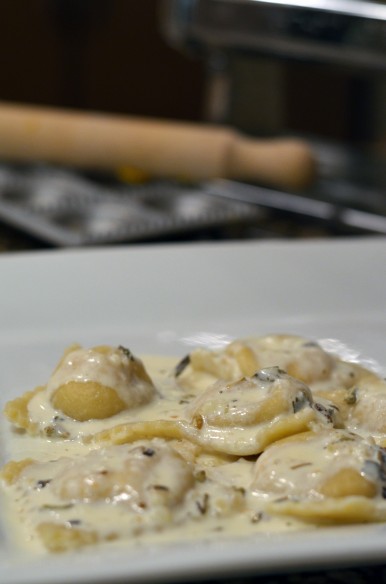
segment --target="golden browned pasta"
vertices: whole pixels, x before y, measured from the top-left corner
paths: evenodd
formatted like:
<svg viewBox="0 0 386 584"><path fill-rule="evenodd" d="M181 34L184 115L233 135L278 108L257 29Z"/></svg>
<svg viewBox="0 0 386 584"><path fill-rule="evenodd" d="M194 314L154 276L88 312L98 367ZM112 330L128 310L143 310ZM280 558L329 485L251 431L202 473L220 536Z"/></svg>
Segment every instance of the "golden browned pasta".
<svg viewBox="0 0 386 584"><path fill-rule="evenodd" d="M253 376L229 383L218 382L201 394L188 408L187 412L191 423L181 422L185 435L193 441L212 450L240 456L259 454L271 443L284 437L309 429L312 423L334 423L334 410L314 403L311 392L305 384L291 377L277 367L260 370ZM330 417L324 417L327 412Z"/></svg>
<svg viewBox="0 0 386 584"><path fill-rule="evenodd" d="M28 458L27 459L23 459L19 461L10 461L3 466L0 470L0 478L4 480L6 484L10 485L14 483L18 480L19 476L24 469L31 464L35 462L34 459Z"/></svg>
<svg viewBox="0 0 386 584"><path fill-rule="evenodd" d="M284 370L290 375L308 384L327 380L333 373L337 361L316 343L302 337L291 335L276 334L256 338L252 337L231 342L223 349L215 351L204 349L197 349L191 352L185 363L185 368L178 370L180 381L189 385L200 374L209 374L215 379L233 381L243 376L250 376L260 369L270 367L277 366Z"/></svg>
<svg viewBox="0 0 386 584"><path fill-rule="evenodd" d="M8 403L4 413L15 426L25 429L31 434L39 433L49 437L68 438L81 431L78 423L111 418L121 412L147 403L154 398L155 388L141 361L133 356L131 352L122 347L114 348L103 346L98 346L91 349L83 349L77 345L73 345L65 353L44 388L40 387Z"/></svg>
<svg viewBox="0 0 386 584"><path fill-rule="evenodd" d="M80 348L67 352L51 378L48 385L52 405L67 416L79 421L108 418L126 408L135 407L149 401L154 396L154 386L142 363L123 347L113 348L105 346L99 346L92 349L84 350Z"/></svg>
<svg viewBox="0 0 386 584"><path fill-rule="evenodd" d="M270 496L269 508L272 512L296 516L304 520L315 522L353 522L384 521L386 517L386 505L383 497L386 484L386 457L379 447L355 434L344 430L335 429L301 434L278 442L269 447L255 463L255 476L252 487L258 495Z"/></svg>
<svg viewBox="0 0 386 584"><path fill-rule="evenodd" d="M51 552L65 552L79 549L87 546L96 544L100 539L95 531L90 531L71 526L70 524L57 524L53 522L42 522L36 526L36 532L46 549Z"/></svg>
<svg viewBox="0 0 386 584"><path fill-rule="evenodd" d="M107 429L97 433L92 436L87 437L87 442L106 444L113 444L117 445L131 443L137 440L144 439L150 439L155 437L169 439L181 439L185 438L185 433L183 428L179 422L164 420L149 421L126 423Z"/></svg>
<svg viewBox="0 0 386 584"><path fill-rule="evenodd" d="M34 390L27 392L21 396L14 399L14 400L7 402L4 408L4 413L8 420L17 427L27 431L31 434L36 434L38 431L38 425L31 420L28 410L28 405L32 399L38 394L44 391L44 387L40 386Z"/></svg>

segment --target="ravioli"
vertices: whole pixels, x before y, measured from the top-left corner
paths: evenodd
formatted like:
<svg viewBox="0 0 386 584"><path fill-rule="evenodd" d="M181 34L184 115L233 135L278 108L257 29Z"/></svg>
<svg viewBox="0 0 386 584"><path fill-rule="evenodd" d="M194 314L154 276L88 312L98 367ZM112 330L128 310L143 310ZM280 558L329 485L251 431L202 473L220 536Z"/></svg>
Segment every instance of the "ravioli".
<svg viewBox="0 0 386 584"><path fill-rule="evenodd" d="M195 470L195 466L182 454L179 445L175 448L160 438L148 441L139 441L134 445L111 446L94 450L82 457L72 458L66 457L51 461L41 462L29 459L16 462L10 461L2 470L1 475L17 502L16 510L26 523L25 528L38 537L47 550L54 552L68 551L101 542L109 542L137 536L147 532L160 532L187 520L199 522L205 516L225 517L243 510L244 498L242 491L226 485L204 484L205 478Z"/></svg>
<svg viewBox="0 0 386 584"><path fill-rule="evenodd" d="M217 380L236 381L244 376L253 376L259 369L277 366L291 376L308 385L316 401L325 400L337 408L341 420L348 423L351 417L357 415L361 418L361 407L365 407L364 388L370 388L368 393L372 395L375 388L386 392L386 384L374 373L355 363L349 363L326 351L316 342L300 336L284 334L273 334L260 337L249 337L231 342L222 350L195 349L176 366L175 376L182 386L193 387L198 383L211 384ZM361 406L353 408L354 403L358 402L361 395ZM380 426L378 421L374 426Z"/></svg>
<svg viewBox="0 0 386 584"><path fill-rule="evenodd" d="M350 410L346 423L347 427L354 431L358 431L366 433L372 436L377 443L382 446L386 446L386 382L378 378L374 375L363 375L356 386L352 389L351 400L352 404Z"/></svg>
<svg viewBox="0 0 386 584"><path fill-rule="evenodd" d="M311 340L296 335L271 335L234 340L221 350L194 349L185 359L143 356L139 359L122 346L69 347L46 383L5 404L5 412L11 458L0 472L1 483L15 523L21 527L24 542L37 541L49 552L62 552L100 544L111 545L116 541L127 545L159 536L172 541L193 537L212 537L242 535L277 530L307 529L324 524L356 523L386 521L386 456L382 447L386 444L386 381L362 366L339 359Z"/></svg>
<svg viewBox="0 0 386 584"><path fill-rule="evenodd" d="M299 336L278 334L236 340L230 343L223 349L216 351L204 349L197 349L191 352L184 362L185 366L177 369L177 376L188 383L190 378L202 374L208 374L217 379L228 381L234 381L243 376L250 376L260 369L277 366L286 371L289 375L293 376L307 384L327 379L331 375L335 365L334 357L326 352L316 343Z"/></svg>
<svg viewBox="0 0 386 584"><path fill-rule="evenodd" d="M50 437L54 436L68 438L71 434L68 423L79 427L82 423L92 420L108 419L123 411L149 402L155 396L155 388L141 361L133 356L131 352L123 347L113 348L106 346L99 346L89 349L74 345L67 350L46 385L24 395L6 404L4 412L7 418L17 426L26 430L33 435L39 433Z"/></svg>
<svg viewBox="0 0 386 584"><path fill-rule="evenodd" d="M382 521L386 520L386 456L383 450L370 441L346 430L335 429L304 433L278 442L266 449L256 463L254 471L255 476L251 486L257 496L270 496L269 510L275 513L294 516L314 522L346 523Z"/></svg>
<svg viewBox="0 0 386 584"><path fill-rule="evenodd" d="M97 433L91 437L91 442L117 444L128 443L140 438L151 438L157 436L170 439L186 439L208 450L231 455L244 456L259 454L269 444L286 436L307 430L313 425L340 425L339 410L331 403L323 399L314 402L310 389L302 382L293 378L277 367L273 367L259 371L251 377L244 377L234 382L228 383L219 381L200 393L185 409L181 410L179 420L160 420L131 422L122 424Z"/></svg>
<svg viewBox="0 0 386 584"><path fill-rule="evenodd" d="M213 450L240 456L258 455L270 444L284 437L307 430L314 424L332 424L338 420L334 418L336 409L314 402L310 389L302 382L288 375L277 366L258 371L252 376L228 383L219 381L202 393L189 407L187 411L190 419L190 424L182 423L185 436L201 445Z"/></svg>
<svg viewBox="0 0 386 584"><path fill-rule="evenodd" d="M147 529L160 529L169 524L174 510L181 502L194 483L193 469L177 452L160 440L133 446L113 446L92 451L84 457L72 459L66 458L46 462L22 461L17 468L4 467L3 475L14 490L22 506L29 509L28 519L49 550L58 551L90 544L99 541L116 539L125 535L138 533ZM102 521L110 513L112 521Z"/></svg>

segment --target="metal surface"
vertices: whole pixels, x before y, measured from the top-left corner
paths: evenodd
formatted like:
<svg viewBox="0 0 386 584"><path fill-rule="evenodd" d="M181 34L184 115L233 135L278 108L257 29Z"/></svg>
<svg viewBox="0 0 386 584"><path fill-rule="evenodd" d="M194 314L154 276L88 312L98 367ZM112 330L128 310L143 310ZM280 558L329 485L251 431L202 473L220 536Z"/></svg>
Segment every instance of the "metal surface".
<svg viewBox="0 0 386 584"><path fill-rule="evenodd" d="M319 225L332 226L349 229L357 229L363 232L386 235L386 216L373 212L343 205L336 202L315 199L291 193L281 192L227 180L217 180L205 185L205 192L211 195L249 203L261 208L282 212L293 217L311 219L319 223Z"/></svg>
<svg viewBox="0 0 386 584"><path fill-rule="evenodd" d="M224 226L246 225L258 220L262 212L246 203L212 197L199 186L162 181L133 185L117 182L106 184L83 176L73 170L66 170L47 165L43 167L35 165L24 167L1 165L0 170L0 220L30 235L56 246L77 246L149 240Z"/></svg>
<svg viewBox="0 0 386 584"><path fill-rule="evenodd" d="M258 51L263 54L275 54L279 56L310 59L326 62L349 64L353 66L386 70L386 3L361 0L293 0L286 2L282 0L164 0L161 6L161 25L166 36L178 47L204 53L220 50Z"/></svg>
<svg viewBox="0 0 386 584"><path fill-rule="evenodd" d="M30 166L24 167L1 165L0 170L0 249L16 247L1 241L1 236L9 234L9 228L18 229L19 233L52 246L66 247L108 244L123 242L151 242L172 240L211 239L328 237L334 235L386 234L386 201L381 211L376 190L363 208L364 193L358 186L356 206L346 205L344 182L341 186L342 194L336 193L330 199L322 192L312 197L278 191L251 184L220 179L194 185L162 181L133 185L116 182L107 184L72 171L49 166ZM327 182L326 190L331 191L331 185ZM18 237L11 238L18 243Z"/></svg>

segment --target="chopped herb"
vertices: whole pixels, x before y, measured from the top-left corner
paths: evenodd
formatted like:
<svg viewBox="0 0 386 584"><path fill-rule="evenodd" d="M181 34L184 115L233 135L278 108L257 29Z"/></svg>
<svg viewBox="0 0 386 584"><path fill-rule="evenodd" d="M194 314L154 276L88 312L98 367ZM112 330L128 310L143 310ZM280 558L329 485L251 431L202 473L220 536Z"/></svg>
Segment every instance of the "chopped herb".
<svg viewBox="0 0 386 584"><path fill-rule="evenodd" d="M190 355L188 354L177 364L174 370L174 374L176 378L177 377L181 375L182 373L190 363Z"/></svg>
<svg viewBox="0 0 386 584"><path fill-rule="evenodd" d="M52 479L41 479L43 480L38 480L36 484L36 488L41 489L45 487L46 485L50 483Z"/></svg>
<svg viewBox="0 0 386 584"><path fill-rule="evenodd" d="M261 381L273 383L279 379L282 374L285 374L285 371L276 366L265 369L262 369L253 375L253 377L254 377Z"/></svg>
<svg viewBox="0 0 386 584"><path fill-rule="evenodd" d="M197 429L201 429L203 427L204 421L202 416L200 415L195 415L193 419L193 424Z"/></svg>
<svg viewBox="0 0 386 584"><path fill-rule="evenodd" d="M350 441L355 441L355 437L352 435L344 435L340 437L339 438L339 439L331 441L330 443L322 447L325 449L329 449L336 444L343 442Z"/></svg>
<svg viewBox="0 0 386 584"><path fill-rule="evenodd" d="M169 487L168 487L164 485L156 484L154 485L150 485L149 488L160 491L163 491L168 492L170 490Z"/></svg>
<svg viewBox="0 0 386 584"><path fill-rule="evenodd" d="M293 470L295 470L303 467L312 465L312 463L310 462L303 462L305 463L301 463L291 466L290 468Z"/></svg>
<svg viewBox="0 0 386 584"><path fill-rule="evenodd" d="M134 361L135 359L131 351L123 346L121 345L119 345L118 350L119 350L130 360Z"/></svg>
<svg viewBox="0 0 386 584"><path fill-rule="evenodd" d="M79 519L71 519L66 522L69 524L72 528L72 526L76 526L81 524L81 520Z"/></svg>
<svg viewBox="0 0 386 584"><path fill-rule="evenodd" d="M195 474L195 479L199 482L203 482L207 479L205 470L201 469L202 470L198 470Z"/></svg>
<svg viewBox="0 0 386 584"><path fill-rule="evenodd" d="M255 524L260 522L263 518L264 515L263 512L259 511L254 513L251 518L251 523Z"/></svg>
<svg viewBox="0 0 386 584"><path fill-rule="evenodd" d="M274 503L280 503L288 501L290 499L286 496L284 496L274 500Z"/></svg>
<svg viewBox="0 0 386 584"><path fill-rule="evenodd" d="M386 483L386 452L385 448L381 447L379 447L378 452L378 459L380 467L380 477L381 481Z"/></svg>
<svg viewBox="0 0 386 584"><path fill-rule="evenodd" d="M202 499L203 500L197 500L196 503L198 509L201 514L204 515L207 513L208 509L209 498L209 494L207 493L205 493Z"/></svg>
<svg viewBox="0 0 386 584"><path fill-rule="evenodd" d="M292 402L293 412L296 413L303 409L306 405L309 405L309 400L307 396L302 392L299 392L295 397L295 398Z"/></svg>
<svg viewBox="0 0 386 584"><path fill-rule="evenodd" d="M70 503L67 504L59 505L44 504L41 508L41 509L46 510L53 510L51 511L64 510L69 509L74 507L74 504Z"/></svg>
<svg viewBox="0 0 386 584"><path fill-rule="evenodd" d="M320 413L326 418L328 422L333 423L336 412L340 410L336 406L332 405L328 407L323 405L319 402L314 402L313 407L316 411Z"/></svg>
<svg viewBox="0 0 386 584"><path fill-rule="evenodd" d="M246 489L242 487L234 486L233 489L235 492L241 494L243 496L247 495L246 494Z"/></svg>
<svg viewBox="0 0 386 584"><path fill-rule="evenodd" d="M56 438L66 439L70 437L70 433L66 430L60 425L56 423L52 424L54 425L45 426L44 431L45 435L49 438L53 437Z"/></svg>
<svg viewBox="0 0 386 584"><path fill-rule="evenodd" d="M349 393L344 399L345 403L349 404L347 405L352 405L356 403L357 402L357 398L358 388L353 388Z"/></svg>
<svg viewBox="0 0 386 584"><path fill-rule="evenodd" d="M143 451L143 455L150 457L154 456L156 451L151 448L145 448Z"/></svg>

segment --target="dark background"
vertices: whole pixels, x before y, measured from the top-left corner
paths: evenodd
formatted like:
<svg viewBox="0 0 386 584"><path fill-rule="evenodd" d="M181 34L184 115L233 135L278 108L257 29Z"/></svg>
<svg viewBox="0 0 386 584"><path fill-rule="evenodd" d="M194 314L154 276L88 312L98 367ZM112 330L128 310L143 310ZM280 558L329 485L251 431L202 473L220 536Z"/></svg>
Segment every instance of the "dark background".
<svg viewBox="0 0 386 584"><path fill-rule="evenodd" d="M198 120L205 119L207 88L206 64L194 56L172 48L160 32L159 3L154 0L2 0L0 17L0 100L175 119ZM239 79L248 64L249 87L240 91L232 112L234 124L257 133L286 133L311 134L349 142L358 139L373 140L367 128L360 127L361 111L370 109L371 102L366 81L368 74L359 78L354 71L309 63L281 60L278 92L282 94L279 116L270 104L275 87L270 79L270 90L265 72L278 66L272 59L260 59L255 75L253 59L246 59L239 68L235 65L235 79ZM256 106L249 96L258 94ZM269 116L276 117L267 127Z"/></svg>
<svg viewBox="0 0 386 584"><path fill-rule="evenodd" d="M201 118L205 71L202 63L169 47L159 32L157 0L3 0L0 6L0 100L154 116L193 119Z"/></svg>

